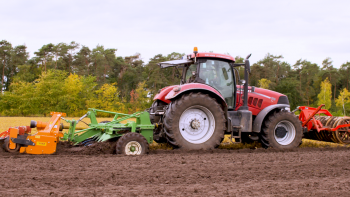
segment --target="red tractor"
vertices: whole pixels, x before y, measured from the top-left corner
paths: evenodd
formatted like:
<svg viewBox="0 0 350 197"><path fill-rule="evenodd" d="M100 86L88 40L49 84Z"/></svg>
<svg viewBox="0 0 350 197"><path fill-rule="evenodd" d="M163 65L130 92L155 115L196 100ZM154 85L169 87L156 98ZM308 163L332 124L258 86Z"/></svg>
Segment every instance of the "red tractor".
<svg viewBox="0 0 350 197"><path fill-rule="evenodd" d="M175 147L190 150L202 149L206 150L216 148L222 141L225 134L229 134L238 141L245 143L259 140L265 148L270 147L281 149L287 149L296 147L300 145L302 140L303 132L301 124L297 117L290 110L289 102L287 96L270 90L248 86L248 81L250 70L249 56L245 59L245 63L235 63L235 59L231 56L222 54L212 53L198 53L196 46L194 52L180 60L176 60L158 63L162 68L173 67L183 69L182 75L181 84L162 88L154 98L154 102L149 110L151 118L151 122L156 125L156 129L154 133L154 140L157 142L167 142ZM237 85L236 80L239 76L237 69L235 69L240 66L244 66L244 80L240 80L241 85Z"/></svg>

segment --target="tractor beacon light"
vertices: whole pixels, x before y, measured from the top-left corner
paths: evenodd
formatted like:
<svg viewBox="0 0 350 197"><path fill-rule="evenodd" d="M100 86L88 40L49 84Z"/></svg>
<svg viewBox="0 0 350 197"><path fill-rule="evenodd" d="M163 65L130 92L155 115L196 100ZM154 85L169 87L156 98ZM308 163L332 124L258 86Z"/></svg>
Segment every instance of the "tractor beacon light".
<svg viewBox="0 0 350 197"><path fill-rule="evenodd" d="M193 62L196 62L196 56L198 52L198 48L196 47L195 46L193 51L195 55L195 61Z"/></svg>

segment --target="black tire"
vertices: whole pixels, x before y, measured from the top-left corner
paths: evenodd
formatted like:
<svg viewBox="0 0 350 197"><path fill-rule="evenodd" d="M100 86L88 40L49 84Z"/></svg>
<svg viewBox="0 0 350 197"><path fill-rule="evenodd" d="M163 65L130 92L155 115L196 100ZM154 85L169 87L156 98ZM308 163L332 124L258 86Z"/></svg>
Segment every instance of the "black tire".
<svg viewBox="0 0 350 197"><path fill-rule="evenodd" d="M263 127L261 131L260 140L264 148L272 147L278 149L289 149L298 147L301 144L303 133L301 124L298 118L294 116L291 112L281 111L279 112L275 112L268 116L265 120Z"/></svg>
<svg viewBox="0 0 350 197"><path fill-rule="evenodd" d="M7 152L14 153L14 152L18 152L21 146L18 144L16 144L16 148L14 149L10 149L9 146L9 140L10 140L8 136L4 141L3 146L2 144L2 148Z"/></svg>
<svg viewBox="0 0 350 197"><path fill-rule="evenodd" d="M131 133L126 133L126 134L119 138L116 144L116 154L131 155L141 155L148 154L149 150L149 145L145 137L138 133L130 132ZM130 149L130 151L126 151L127 147L131 148ZM131 149L133 147L137 150L132 151Z"/></svg>
<svg viewBox="0 0 350 197"><path fill-rule="evenodd" d="M183 149L190 150L207 150L215 148L220 145L223 139L226 128L226 119L223 111L220 104L213 98L207 94L199 93L195 93L191 93L182 95L181 97L174 101L169 105L165 113L164 122L164 130L168 141L172 146ZM208 119L204 118L199 121L195 118L190 117L191 113L186 110L201 110ZM189 114L189 119L188 126L187 122L182 125L185 125L181 129L179 124L181 116L185 114L184 113ZM195 135L197 131L199 135L204 135L201 139L191 141L188 136ZM211 124L214 127L210 131L205 129L206 123L209 129ZM196 121L197 128L193 127L193 122ZM204 125L202 130L200 127L201 123ZM215 122L215 126L211 122Z"/></svg>

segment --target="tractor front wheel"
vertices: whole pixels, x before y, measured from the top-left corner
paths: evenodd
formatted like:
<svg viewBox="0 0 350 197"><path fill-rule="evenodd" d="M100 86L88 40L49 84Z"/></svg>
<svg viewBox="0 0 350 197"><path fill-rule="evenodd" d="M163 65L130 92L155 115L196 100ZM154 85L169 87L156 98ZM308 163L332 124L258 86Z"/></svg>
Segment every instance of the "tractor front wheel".
<svg viewBox="0 0 350 197"><path fill-rule="evenodd" d="M143 155L148 153L149 151L149 145L145 137L138 133L130 132L131 133L126 133L126 134L119 138L116 144L116 152L117 154L130 155Z"/></svg>
<svg viewBox="0 0 350 197"><path fill-rule="evenodd" d="M205 150L212 149L219 146L224 137L224 133L226 129L226 119L222 109L218 102L207 94L199 93L188 93L190 94L185 94L176 100L171 102L165 113L164 122L164 129L168 142L175 147L188 150L197 150L201 149Z"/></svg>
<svg viewBox="0 0 350 197"><path fill-rule="evenodd" d="M294 114L284 111L279 112L275 112L266 118L261 133L260 139L262 146L266 148L271 147L279 149L289 149L297 147L301 144L303 133L301 124L298 118Z"/></svg>

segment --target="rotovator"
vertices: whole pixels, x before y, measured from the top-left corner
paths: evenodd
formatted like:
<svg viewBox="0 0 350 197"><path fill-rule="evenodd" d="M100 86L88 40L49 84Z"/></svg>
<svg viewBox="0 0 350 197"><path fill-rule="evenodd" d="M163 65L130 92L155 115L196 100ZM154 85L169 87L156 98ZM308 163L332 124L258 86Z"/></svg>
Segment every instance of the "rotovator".
<svg viewBox="0 0 350 197"><path fill-rule="evenodd" d="M136 155L148 153L148 144L154 140L159 143L166 142L177 148L191 150L202 149L206 150L216 148L222 141L226 133L239 142L247 143L259 140L265 148L270 147L281 149L287 149L296 147L300 145L304 133L317 130L320 136L330 137L328 132L336 132L342 129L342 138L346 137L350 144L348 119L342 121L332 118L318 118L313 116L325 111L316 108L298 107L301 112L299 118L291 112L287 96L270 90L248 86L250 67L249 59L250 55L246 58L244 63L236 63L232 56L214 53L198 53L196 46L194 52L180 60L167 61L159 63L159 67L166 68L172 67L178 71L182 69L181 81L179 85L170 86L162 88L154 98L154 103L147 111L139 112L130 115L94 109L89 109L88 113L83 116L78 120L66 120L63 113L52 112L52 117L49 123L31 122L31 128L36 127L38 132L34 134L30 134L30 128L26 127L11 128L7 131L0 133L0 137L4 142L4 150L11 152L18 151L33 154L53 154L56 150L56 144L61 140L67 140L75 144L87 146L96 141L104 142L108 140L117 141L116 150L117 154ZM115 115L113 121L106 121L98 123L96 119L97 112L110 113ZM91 122L86 129L80 129L75 126L87 116ZM244 66L244 80L240 80L237 67ZM60 120L68 122L70 127L64 127ZM136 118L136 121L121 122L131 118ZM69 129L67 133L62 133L62 129ZM336 125L337 127L326 126L322 125Z"/></svg>

